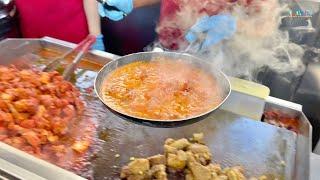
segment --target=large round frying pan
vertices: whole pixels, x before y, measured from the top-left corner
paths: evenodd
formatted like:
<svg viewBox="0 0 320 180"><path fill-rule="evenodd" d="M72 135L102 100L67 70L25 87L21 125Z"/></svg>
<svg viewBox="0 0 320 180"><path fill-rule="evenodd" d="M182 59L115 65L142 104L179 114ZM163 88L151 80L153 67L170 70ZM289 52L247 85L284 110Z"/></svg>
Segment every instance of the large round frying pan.
<svg viewBox="0 0 320 180"><path fill-rule="evenodd" d="M191 55L183 53L167 52L140 52L142 53L137 53L124 56L110 62L103 67L99 72L96 78L95 83L95 90L98 96L102 102L112 110L128 117L135 119L152 122L163 122L161 123L170 122L186 121L188 120L195 119L208 114L219 108L227 99L231 92L231 86L229 81L226 75L222 72L214 67L213 65ZM102 90L105 79L109 73L121 66L132 63L138 61L150 61L156 58L167 58L165 59L184 61L211 74L218 84L217 88L220 88L221 96L221 101L219 104L208 111L203 113L196 116L190 117L183 119L175 119L167 120L151 119L136 117L129 114L124 113L110 107L108 105L103 98L103 94Z"/></svg>

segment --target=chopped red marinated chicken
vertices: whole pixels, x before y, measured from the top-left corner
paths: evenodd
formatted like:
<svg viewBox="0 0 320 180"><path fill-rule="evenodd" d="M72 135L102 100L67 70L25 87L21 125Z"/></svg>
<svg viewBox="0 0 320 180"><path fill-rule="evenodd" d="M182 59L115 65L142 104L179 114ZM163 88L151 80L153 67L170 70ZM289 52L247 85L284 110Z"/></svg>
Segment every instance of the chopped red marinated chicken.
<svg viewBox="0 0 320 180"><path fill-rule="evenodd" d="M41 72L34 70L19 70L13 66L11 67L0 66L0 141L6 143L19 149L51 162L69 169L73 167L72 162L79 162L79 158L87 152L91 142L90 140L95 127L88 122L82 122L78 116L83 114L84 109L84 105L80 97L80 93L71 83L66 81L60 76L58 72ZM74 133L79 128L86 131ZM86 124L85 129L77 126L85 126L82 124Z"/></svg>

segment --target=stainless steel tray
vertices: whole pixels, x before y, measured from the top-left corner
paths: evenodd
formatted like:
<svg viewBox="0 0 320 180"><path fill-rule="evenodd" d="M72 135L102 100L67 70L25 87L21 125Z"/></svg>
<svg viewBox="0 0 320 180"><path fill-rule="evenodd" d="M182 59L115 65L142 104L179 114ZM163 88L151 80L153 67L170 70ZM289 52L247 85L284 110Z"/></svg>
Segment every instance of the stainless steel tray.
<svg viewBox="0 0 320 180"><path fill-rule="evenodd" d="M267 103L267 108L278 108L300 114L301 120L304 124L302 134L297 135L287 130L247 118L244 111L240 115L230 112L227 107L217 111L192 124L174 124L167 128L150 127L148 124L136 124L124 117L109 110L92 94L82 95L87 101L87 107L94 112L90 115L99 123L98 134L100 138L100 150L92 160L93 176L96 179L118 179L120 168L129 161L129 157L144 157L156 154L161 153L163 141L168 137L175 138L189 137L196 132L201 132L205 133L206 141L213 153L214 161L225 166L242 165L246 170L248 176L257 176L263 174L272 174L283 179L309 179L309 155L311 151L310 138L311 128L307 120L301 111L292 109L275 103L271 101ZM0 142L0 158L47 179L76 179L81 177L76 175L10 147ZM27 55L30 57L41 48L46 47L65 51L73 45L49 38L45 38L40 40L19 40L15 39L3 41L0 45L0 54L2 59L2 63L9 64L18 57ZM93 85L93 80L96 74L96 71L86 71L77 77L76 85L84 92ZM111 54L94 51L87 56L95 63L104 64L117 57ZM252 97L248 96L247 98L242 98L243 106L250 105L246 103L245 99L249 102ZM238 99L235 95L232 99L228 99L229 104ZM121 154L119 158L114 157L117 154Z"/></svg>

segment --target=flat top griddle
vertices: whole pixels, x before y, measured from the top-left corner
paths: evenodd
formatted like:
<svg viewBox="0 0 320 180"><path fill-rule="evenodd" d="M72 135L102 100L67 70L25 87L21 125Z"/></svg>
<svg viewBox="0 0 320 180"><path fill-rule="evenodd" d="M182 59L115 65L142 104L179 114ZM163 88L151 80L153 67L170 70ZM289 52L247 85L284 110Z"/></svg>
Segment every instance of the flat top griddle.
<svg viewBox="0 0 320 180"><path fill-rule="evenodd" d="M192 137L192 133L203 132L205 135L205 141L212 151L214 162L220 163L224 166L231 166L242 165L246 170L248 176L258 176L264 174L273 175L281 179L292 179L292 174L294 170L295 160L296 135L292 132L246 118L237 115L223 110L219 110L213 113L202 120L196 123L173 128L160 128L147 126L133 123L121 116L112 112L106 108L99 102L94 100L87 105L95 109L94 114L99 122L99 135L101 142L101 150L97 153L96 158L92 161L95 179L119 179L119 173L122 166L129 162L130 157L146 157L162 153L163 146L165 138L185 138ZM114 157L118 153L120 157Z"/></svg>

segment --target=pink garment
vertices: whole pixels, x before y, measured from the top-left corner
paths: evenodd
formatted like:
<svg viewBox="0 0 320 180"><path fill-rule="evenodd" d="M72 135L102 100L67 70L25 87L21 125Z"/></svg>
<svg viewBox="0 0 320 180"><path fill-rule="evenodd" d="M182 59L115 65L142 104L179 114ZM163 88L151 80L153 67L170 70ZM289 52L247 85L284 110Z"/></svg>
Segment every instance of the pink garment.
<svg viewBox="0 0 320 180"><path fill-rule="evenodd" d="M44 36L48 36L56 38L75 43L77 43L84 39L88 34L88 27L84 10L82 0L15 0L16 5L19 15L20 24L23 37L28 38L40 38Z"/></svg>
<svg viewBox="0 0 320 180"><path fill-rule="evenodd" d="M160 15L160 21L157 30L159 38L160 43L166 48L176 50L180 48L184 48L188 44L185 40L184 36L186 32L196 21L200 17L206 15L212 16L221 12L230 10L234 4L239 4L245 6L249 5L253 0L162 0L161 10ZM264 1L262 0L255 0L258 1Z"/></svg>

